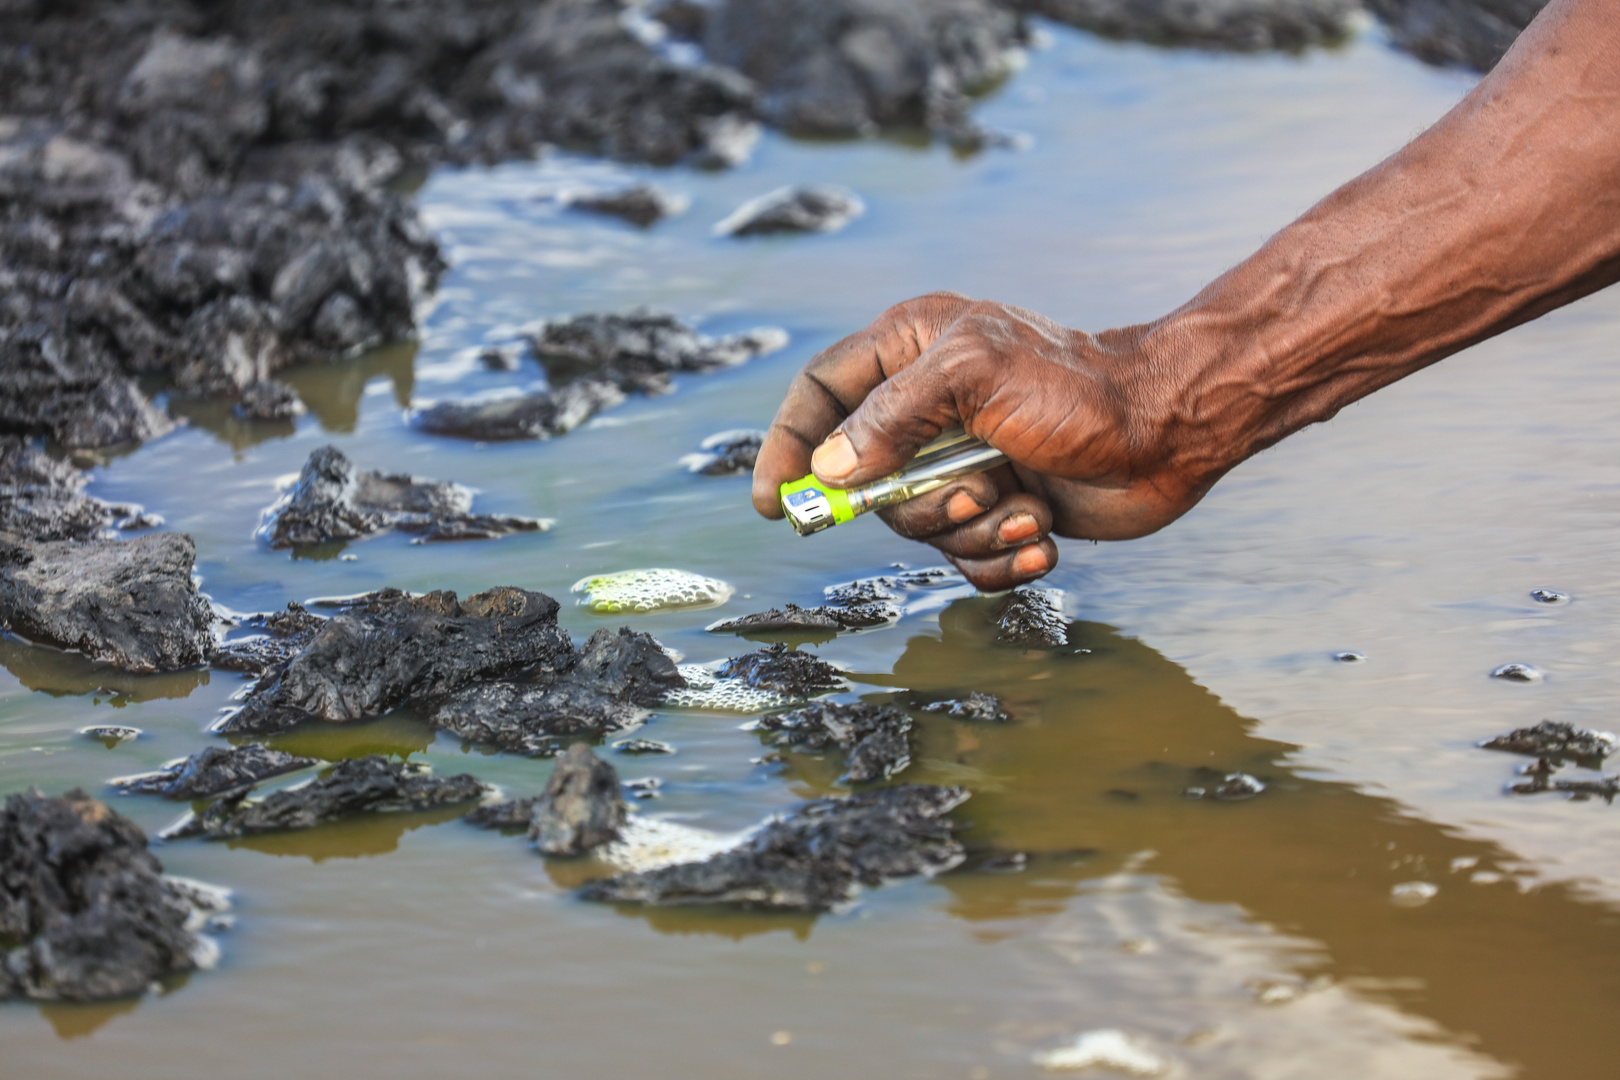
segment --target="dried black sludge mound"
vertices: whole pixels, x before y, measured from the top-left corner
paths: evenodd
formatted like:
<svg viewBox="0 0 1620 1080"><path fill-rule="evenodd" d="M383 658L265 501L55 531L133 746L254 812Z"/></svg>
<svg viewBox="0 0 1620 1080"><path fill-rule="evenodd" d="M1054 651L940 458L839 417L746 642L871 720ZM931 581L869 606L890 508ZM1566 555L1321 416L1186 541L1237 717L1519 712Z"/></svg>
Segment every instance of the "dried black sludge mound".
<svg viewBox="0 0 1620 1080"><path fill-rule="evenodd" d="M405 704L431 709L468 685L529 670L558 669L572 664L575 652L567 634L557 626L557 602L544 594L501 586L459 601L454 592L436 591L416 598L392 588L360 598L325 622L299 651L265 671L239 710L219 727L228 732L266 733L282 730L302 720L346 721L376 716Z"/></svg>
<svg viewBox="0 0 1620 1080"><path fill-rule="evenodd" d="M178 837L201 835L215 839L308 828L361 813L421 810L480 799L491 789L467 773L441 779L429 775L425 765L391 762L378 754L339 762L330 774L294 788L277 791L258 801L247 801L244 793L222 798L169 834Z"/></svg>
<svg viewBox="0 0 1620 1080"><path fill-rule="evenodd" d="M860 793L841 799L820 799L805 804L791 814L769 822L740 846L703 861L622 875L586 885L580 895L591 900L659 905L720 903L779 910L823 911L852 898L858 886L875 886L886 880L945 871L961 863L966 852L953 836L953 825L945 815L969 796L963 788L924 785L902 785Z"/></svg>
<svg viewBox="0 0 1620 1080"><path fill-rule="evenodd" d="M0 939L13 945L0 964L0 998L14 996L89 1002L141 994L158 977L195 970L198 941L185 927L194 910L186 890L164 879L160 862L148 851L146 837L136 825L76 788L60 798L48 798L36 790L8 797L0 816Z"/></svg>
<svg viewBox="0 0 1620 1080"><path fill-rule="evenodd" d="M114 786L126 794L154 794L173 799L207 798L250 787L263 780L315 765L316 760L268 748L258 743L228 748L210 747L155 772L114 781Z"/></svg>
<svg viewBox="0 0 1620 1080"><path fill-rule="evenodd" d="M851 783L863 783L890 777L907 767L911 756L908 737L914 723L902 709L865 703L841 703L819 702L786 712L765 715L757 725L776 745L809 750L824 750L837 747L848 752L845 780Z"/></svg>

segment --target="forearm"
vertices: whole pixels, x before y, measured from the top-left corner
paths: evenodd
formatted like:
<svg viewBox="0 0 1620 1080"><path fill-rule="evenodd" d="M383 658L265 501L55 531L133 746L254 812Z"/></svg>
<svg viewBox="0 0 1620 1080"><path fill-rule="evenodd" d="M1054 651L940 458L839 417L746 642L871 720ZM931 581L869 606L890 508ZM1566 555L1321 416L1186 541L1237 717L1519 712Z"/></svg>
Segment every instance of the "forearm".
<svg viewBox="0 0 1620 1080"><path fill-rule="evenodd" d="M1620 279L1620 6L1601 0L1555 0L1490 76L1434 127L1387 161L1338 190L1179 310L1147 329L1139 344L1150 395L1167 404L1152 421L1166 430L1139 434L1174 447L1191 485L1205 487L1234 464L1306 425L1332 417L1344 405L1467 346Z"/></svg>

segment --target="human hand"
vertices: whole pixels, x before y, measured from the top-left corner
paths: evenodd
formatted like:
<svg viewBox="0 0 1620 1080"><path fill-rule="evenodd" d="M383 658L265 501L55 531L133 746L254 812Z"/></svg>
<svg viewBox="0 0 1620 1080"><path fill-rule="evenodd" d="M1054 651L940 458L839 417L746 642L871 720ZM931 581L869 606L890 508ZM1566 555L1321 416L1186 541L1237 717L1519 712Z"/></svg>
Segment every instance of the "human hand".
<svg viewBox="0 0 1620 1080"><path fill-rule="evenodd" d="M753 502L762 516L780 519L779 486L811 472L837 488L862 484L896 471L942 430L957 425L1006 454L1012 463L959 481L879 513L897 533L935 546L980 589L999 590L1038 578L1057 565L1057 548L1050 535L1100 540L1127 539L1154 532L1190 509L1232 462L1194 446L1191 423L1177 414L1174 372L1149 356L1142 327L1092 337L1020 308L938 292L895 306L866 328L815 356L794 379L763 443L754 472Z"/></svg>

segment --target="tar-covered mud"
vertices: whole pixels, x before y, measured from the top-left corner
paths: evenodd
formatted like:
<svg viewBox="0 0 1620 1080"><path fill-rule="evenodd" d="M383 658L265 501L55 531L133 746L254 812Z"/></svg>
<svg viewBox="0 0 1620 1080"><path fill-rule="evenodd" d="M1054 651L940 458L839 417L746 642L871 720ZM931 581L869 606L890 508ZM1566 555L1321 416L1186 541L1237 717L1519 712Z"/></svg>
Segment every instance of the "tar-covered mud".
<svg viewBox="0 0 1620 1080"><path fill-rule="evenodd" d="M325 5L316 35L249 6L164 4L127 5L125 37L94 23L100 67L77 72L31 106L48 124L0 125L7 259L6 352L55 396L1 396L0 518L0 876L25 905L0 908L0 1074L48 1078L374 1075L1000 1078L1050 1075L1564 1080L1613 1072L1620 938L1620 725L1616 338L1620 298L1602 293L1402 383L1235 470L1184 522L1134 544L1061 543L1058 570L1029 590L980 598L930 552L865 519L805 539L751 511L747 471L792 371L887 304L936 287L1017 302L1089 330L1158 317L1317 199L1440 115L1475 78L1411 56L1488 65L1523 12L1510 6L1380 2L1376 25L1334 0L1230 6L940 0L920 22L888 2L680 4L624 21L605 3L538 5L520 26L502 3ZM28 79L34 55L0 41L0 76ZM217 96L181 94L200 64Z"/></svg>

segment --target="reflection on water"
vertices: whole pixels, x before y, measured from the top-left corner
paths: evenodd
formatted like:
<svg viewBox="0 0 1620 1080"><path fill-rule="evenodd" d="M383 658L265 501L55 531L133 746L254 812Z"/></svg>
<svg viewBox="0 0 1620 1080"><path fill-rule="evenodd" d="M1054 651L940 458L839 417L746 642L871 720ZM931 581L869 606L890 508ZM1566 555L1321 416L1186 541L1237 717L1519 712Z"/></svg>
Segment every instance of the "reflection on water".
<svg viewBox="0 0 1620 1080"><path fill-rule="evenodd" d="M133 1012L139 1004L138 998L108 1002L80 1004L76 1003L46 1003L39 1006L39 1012L48 1021L58 1037L65 1041L86 1037L97 1031L115 1017Z"/></svg>
<svg viewBox="0 0 1620 1080"><path fill-rule="evenodd" d="M28 689L59 697L93 695L92 703L120 707L132 702L185 698L197 688L209 684L210 672L204 666L156 675L133 675L79 654L31 643L0 633L0 665Z"/></svg>
<svg viewBox="0 0 1620 1080"><path fill-rule="evenodd" d="M271 855L308 858L314 864L331 859L359 859L395 852L404 834L426 826L443 824L463 816L474 804L466 803L417 811L369 813L307 829L250 836L226 841L226 847Z"/></svg>
<svg viewBox="0 0 1620 1080"><path fill-rule="evenodd" d="M1238 905L1254 919L1324 946L1308 971L1375 992L1466 1037L1503 1061L1535 1066L1527 1075L1598 1075L1610 1066L1614 1044L1609 1022L1620 1003L1620 971L1591 959L1620 949L1620 918L1557 887L1518 888L1502 851L1403 815L1387 800L1300 775L1290 767L1288 746L1251 736L1252 725L1151 648L1098 623L1073 623L1069 652L1051 656L993 647L983 600L961 601L941 616L941 636L913 636L890 677L871 678L916 691L954 691L966 685L1003 695L1015 723L971 727L924 713L921 779L927 779L942 759L1005 779L958 810L970 844L1034 856L1023 873L953 873L940 879L952 895L949 910L963 919L990 922L1051 912L1096 880L1131 866L1162 877L1195 901ZM1188 800L1181 793L1200 768L1250 772L1269 785L1262 795L1238 804ZM1414 909L1391 902L1393 885L1424 880L1440 886L1434 900Z"/></svg>
<svg viewBox="0 0 1620 1080"><path fill-rule="evenodd" d="M330 761L378 754L404 761L414 754L422 753L435 739L434 729L417 717L400 712L372 720L341 724L309 720L290 730L263 740L272 748L296 755ZM260 741L254 736L233 736L231 741L238 744Z"/></svg>
<svg viewBox="0 0 1620 1080"><path fill-rule="evenodd" d="M234 402L223 401L171 398L168 403L169 411L175 416L183 419L190 425L207 431L238 453L266 440L287 438L295 434L298 426L294 420L243 419L234 413Z"/></svg>
<svg viewBox="0 0 1620 1080"><path fill-rule="evenodd" d="M414 385L414 362L418 347L415 342L405 342L387 346L364 354L356 360L327 364L304 365L282 373L279 377L292 386L325 432L348 433L354 431L359 415L359 403L373 379L381 377L390 380L394 403L402 409L409 407Z"/></svg>

